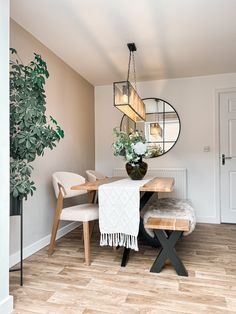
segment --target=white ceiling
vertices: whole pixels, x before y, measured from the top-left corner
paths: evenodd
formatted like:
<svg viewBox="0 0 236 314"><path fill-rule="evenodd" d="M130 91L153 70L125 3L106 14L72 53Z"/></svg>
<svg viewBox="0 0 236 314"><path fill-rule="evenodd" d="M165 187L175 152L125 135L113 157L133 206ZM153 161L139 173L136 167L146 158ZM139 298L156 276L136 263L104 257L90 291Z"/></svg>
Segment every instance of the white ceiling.
<svg viewBox="0 0 236 314"><path fill-rule="evenodd" d="M31 33L85 78L95 86L109 84L126 78L128 58L128 49L125 45L129 42L135 42L137 47L135 55L137 76L138 81L203 75L232 72L236 72L236 0L37 0L11 0L11 15L13 19Z"/></svg>

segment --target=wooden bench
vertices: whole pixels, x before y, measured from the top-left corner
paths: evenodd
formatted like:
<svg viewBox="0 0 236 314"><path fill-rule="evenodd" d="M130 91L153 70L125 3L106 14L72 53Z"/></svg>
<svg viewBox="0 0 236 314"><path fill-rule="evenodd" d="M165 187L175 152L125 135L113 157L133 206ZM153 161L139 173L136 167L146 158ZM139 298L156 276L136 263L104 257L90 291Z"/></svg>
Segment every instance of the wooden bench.
<svg viewBox="0 0 236 314"><path fill-rule="evenodd" d="M149 217L145 225L145 229L152 229L156 238L157 238L161 245L161 248L156 259L151 268L149 272L155 272L159 273L164 266L166 260L169 259L173 265L176 271L179 276L188 276L188 273L184 265L181 260L176 253L175 246L177 242L182 236L183 232L189 231L190 227L189 220L185 219L165 218L159 218Z"/></svg>

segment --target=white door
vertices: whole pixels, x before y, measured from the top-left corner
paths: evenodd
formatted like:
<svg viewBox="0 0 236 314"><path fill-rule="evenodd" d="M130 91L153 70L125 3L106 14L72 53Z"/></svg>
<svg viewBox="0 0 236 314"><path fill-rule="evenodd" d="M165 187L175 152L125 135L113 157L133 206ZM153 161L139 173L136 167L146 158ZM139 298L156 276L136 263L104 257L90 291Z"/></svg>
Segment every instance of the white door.
<svg viewBox="0 0 236 314"><path fill-rule="evenodd" d="M236 223L236 91L234 92L220 93L220 152L221 156L220 169L221 211L221 222L226 223Z"/></svg>

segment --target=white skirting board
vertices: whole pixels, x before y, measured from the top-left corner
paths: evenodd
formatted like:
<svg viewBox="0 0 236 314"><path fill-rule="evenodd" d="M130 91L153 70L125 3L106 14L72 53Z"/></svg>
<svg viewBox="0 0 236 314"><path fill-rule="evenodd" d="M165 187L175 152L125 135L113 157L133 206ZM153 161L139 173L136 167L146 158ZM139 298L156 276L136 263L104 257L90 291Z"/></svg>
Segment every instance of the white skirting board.
<svg viewBox="0 0 236 314"><path fill-rule="evenodd" d="M28 246L23 249L23 259L27 258L28 257L46 246L50 243L51 233L43 238ZM60 238L74 229L81 225L81 223L79 222L73 222L65 226L58 230L56 239L58 239ZM19 251L15 253L11 255L10 254L10 259L9 264L10 268L20 262L20 251Z"/></svg>
<svg viewBox="0 0 236 314"><path fill-rule="evenodd" d="M13 297L9 295L10 296L8 296L4 299L0 301L0 313L3 314L10 314L12 312L13 308Z"/></svg>
<svg viewBox="0 0 236 314"><path fill-rule="evenodd" d="M159 193L159 198L166 197L171 197L181 199L186 199L188 198L187 191L187 169L185 168L149 168L147 172L146 176L159 177L173 177L175 181L174 188L173 192L169 193ZM125 169L120 168L116 168L113 172L114 177L115 176L127 176L127 173Z"/></svg>

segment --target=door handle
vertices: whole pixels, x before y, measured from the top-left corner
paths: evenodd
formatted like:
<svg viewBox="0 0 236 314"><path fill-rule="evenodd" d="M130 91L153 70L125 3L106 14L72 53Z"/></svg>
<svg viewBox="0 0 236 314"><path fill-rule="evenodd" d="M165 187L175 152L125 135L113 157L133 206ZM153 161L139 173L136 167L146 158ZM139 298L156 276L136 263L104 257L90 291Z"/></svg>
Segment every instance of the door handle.
<svg viewBox="0 0 236 314"><path fill-rule="evenodd" d="M231 157L226 157L225 154L222 154L222 165L225 165L225 160L229 160L233 158Z"/></svg>

